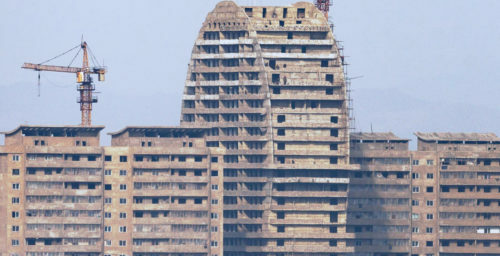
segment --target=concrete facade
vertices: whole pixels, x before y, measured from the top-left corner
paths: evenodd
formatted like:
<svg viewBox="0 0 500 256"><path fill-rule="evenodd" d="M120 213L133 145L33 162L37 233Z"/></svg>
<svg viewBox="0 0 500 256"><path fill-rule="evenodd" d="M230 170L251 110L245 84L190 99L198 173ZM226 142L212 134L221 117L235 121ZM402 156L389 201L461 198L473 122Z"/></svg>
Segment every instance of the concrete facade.
<svg viewBox="0 0 500 256"><path fill-rule="evenodd" d="M408 141L391 133L349 133L348 93L341 54L326 18L312 4L303 2L284 7L240 6L224 0L206 17L193 48L183 96L180 126L168 127L131 126L110 134L111 146L99 146L99 133L105 127L55 126L21 126L5 134L5 145L0 147L0 241L1 256L95 256L99 255L156 256L242 256L251 255L274 256L297 255L339 256L412 255L424 256L451 255L498 255L500 251L500 153L500 139L493 134L417 133L418 151L409 151Z"/></svg>

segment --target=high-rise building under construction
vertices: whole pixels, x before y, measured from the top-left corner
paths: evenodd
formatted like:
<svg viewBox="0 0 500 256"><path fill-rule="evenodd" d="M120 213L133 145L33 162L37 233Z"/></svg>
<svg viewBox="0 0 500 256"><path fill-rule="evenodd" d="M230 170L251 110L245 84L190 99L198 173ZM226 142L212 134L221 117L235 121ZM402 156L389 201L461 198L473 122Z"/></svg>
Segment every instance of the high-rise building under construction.
<svg viewBox="0 0 500 256"><path fill-rule="evenodd" d="M284 7L240 6L230 1L222 1L207 16L194 45L184 90L180 126L130 126L113 133L111 146L99 146L99 133L104 126L37 126L23 125L5 134L5 145L0 147L0 241L1 256L95 256L99 255L156 256L238 256L255 255L270 256L303 255L331 256L356 255L364 256L387 255L436 256L499 255L500 249L500 139L493 134L418 133L418 151L409 151L407 140L390 133L349 133L349 97L341 53L325 16L312 4L303 2Z"/></svg>

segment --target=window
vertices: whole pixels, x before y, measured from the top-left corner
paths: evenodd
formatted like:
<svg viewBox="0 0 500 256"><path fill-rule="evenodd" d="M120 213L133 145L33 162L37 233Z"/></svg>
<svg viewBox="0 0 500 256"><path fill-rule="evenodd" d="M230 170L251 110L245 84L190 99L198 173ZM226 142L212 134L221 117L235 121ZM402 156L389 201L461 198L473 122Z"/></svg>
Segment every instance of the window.
<svg viewBox="0 0 500 256"><path fill-rule="evenodd" d="M288 32L287 39L293 39L293 32Z"/></svg>
<svg viewBox="0 0 500 256"><path fill-rule="evenodd" d="M105 246L111 246L112 245L111 240L105 240L104 242Z"/></svg>
<svg viewBox="0 0 500 256"><path fill-rule="evenodd" d="M211 232L218 232L218 227L216 226L211 226Z"/></svg>
<svg viewBox="0 0 500 256"><path fill-rule="evenodd" d="M126 246L126 240L119 240L119 246L123 246L121 247Z"/></svg>
<svg viewBox="0 0 500 256"><path fill-rule="evenodd" d="M13 197L12 200L12 204L19 204L20 202L20 198L18 197Z"/></svg>
<svg viewBox="0 0 500 256"><path fill-rule="evenodd" d="M218 242L213 240L211 242L211 247L218 247Z"/></svg>
<svg viewBox="0 0 500 256"><path fill-rule="evenodd" d="M19 232L20 229L19 226L12 226L12 232Z"/></svg>
<svg viewBox="0 0 500 256"><path fill-rule="evenodd" d="M120 170L120 171L119 175L122 176L126 176L127 175L127 171L125 170Z"/></svg>
<svg viewBox="0 0 500 256"><path fill-rule="evenodd" d="M277 246L284 246L284 240L282 239L278 239L277 242Z"/></svg>
<svg viewBox="0 0 500 256"><path fill-rule="evenodd" d="M412 241L412 247L419 247L419 242L417 241Z"/></svg>
<svg viewBox="0 0 500 256"><path fill-rule="evenodd" d="M338 129L331 129L330 132L330 136L334 137L338 137L339 133L338 134Z"/></svg>
<svg viewBox="0 0 500 256"><path fill-rule="evenodd" d="M211 162L216 163L218 162L218 157L211 157Z"/></svg>
<svg viewBox="0 0 500 256"><path fill-rule="evenodd" d="M426 246L429 247L433 247L433 241L426 241Z"/></svg>
<svg viewBox="0 0 500 256"><path fill-rule="evenodd" d="M19 246L20 242L19 244L19 240L12 240L12 246Z"/></svg>
<svg viewBox="0 0 500 256"><path fill-rule="evenodd" d="M426 203L427 206L433 206L434 204L433 205L433 200L428 200Z"/></svg>
<svg viewBox="0 0 500 256"><path fill-rule="evenodd" d="M433 179L434 178L433 173L427 173L427 179Z"/></svg>
<svg viewBox="0 0 500 256"><path fill-rule="evenodd" d="M285 148L285 143L278 143L277 145L277 149L280 150L284 150Z"/></svg>
<svg viewBox="0 0 500 256"><path fill-rule="evenodd" d="M333 74L326 74L325 76L325 80L328 82L332 83L334 82L334 78Z"/></svg>
<svg viewBox="0 0 500 256"><path fill-rule="evenodd" d="M212 190L218 190L218 185L214 184L211 185Z"/></svg>
<svg viewBox="0 0 500 256"><path fill-rule="evenodd" d="M126 184L120 184L120 190L126 190L127 188Z"/></svg>
<svg viewBox="0 0 500 256"><path fill-rule="evenodd" d="M211 219L218 219L218 214L216 213L211 213Z"/></svg>
<svg viewBox="0 0 500 256"><path fill-rule="evenodd" d="M333 226L330 226L329 230L330 228L330 233L337 233L338 232L337 227Z"/></svg>
<svg viewBox="0 0 500 256"><path fill-rule="evenodd" d="M426 188L426 192L431 193L433 192L433 187L431 186L427 187Z"/></svg>
<svg viewBox="0 0 500 256"><path fill-rule="evenodd" d="M105 198L104 202L106 203L104 204L111 204L112 202L112 198Z"/></svg>
<svg viewBox="0 0 500 256"><path fill-rule="evenodd" d="M277 117L277 121L278 123L282 123L286 121L284 120L286 120L285 115L278 115Z"/></svg>
<svg viewBox="0 0 500 256"><path fill-rule="evenodd" d="M277 131L277 135L280 136L285 136L285 129L278 129Z"/></svg>
<svg viewBox="0 0 500 256"><path fill-rule="evenodd" d="M338 157L330 157L330 164L338 164Z"/></svg>
<svg viewBox="0 0 500 256"><path fill-rule="evenodd" d="M112 190L112 184L105 184L105 190Z"/></svg>
<svg viewBox="0 0 500 256"><path fill-rule="evenodd" d="M414 186L413 188L412 186L412 191L413 193L417 193L420 192L420 188L418 186Z"/></svg>
<svg viewBox="0 0 500 256"><path fill-rule="evenodd" d="M126 198L120 198L120 204L126 204Z"/></svg>
<svg viewBox="0 0 500 256"><path fill-rule="evenodd" d="M123 233L127 232L127 227L125 226L120 226L119 228L119 232Z"/></svg>
<svg viewBox="0 0 500 256"><path fill-rule="evenodd" d="M105 226L104 228L104 232L111 232L112 228L111 226Z"/></svg>
<svg viewBox="0 0 500 256"><path fill-rule="evenodd" d="M212 172L211 170L211 176L218 176L218 171L213 170Z"/></svg>
<svg viewBox="0 0 500 256"><path fill-rule="evenodd" d="M412 213L412 219L415 220L419 219L419 214L417 213Z"/></svg>
<svg viewBox="0 0 500 256"><path fill-rule="evenodd" d="M110 176L112 172L112 171L108 169L109 170L105 170L104 173L105 176Z"/></svg>
<svg viewBox="0 0 500 256"><path fill-rule="evenodd" d="M216 205L218 204L218 200L216 199L212 199L211 202L211 204Z"/></svg>
<svg viewBox="0 0 500 256"><path fill-rule="evenodd" d="M20 184L19 183L16 183L12 184L13 191L14 190L19 190L20 188Z"/></svg>
<svg viewBox="0 0 500 256"><path fill-rule="evenodd" d="M104 214L104 218L111 218L111 213L109 212L105 212Z"/></svg>
<svg viewBox="0 0 500 256"><path fill-rule="evenodd" d="M90 154L87 158L88 161L96 161L96 158L98 157L91 155Z"/></svg>
<svg viewBox="0 0 500 256"><path fill-rule="evenodd" d="M412 165L415 165L413 166L419 165L419 160L412 160Z"/></svg>
<svg viewBox="0 0 500 256"><path fill-rule="evenodd" d="M413 227L412 229L412 233L419 233L419 228L417 227Z"/></svg>
<svg viewBox="0 0 500 256"><path fill-rule="evenodd" d="M18 169L12 169L12 175L14 176L18 176L20 174L20 170Z"/></svg>
<svg viewBox="0 0 500 256"><path fill-rule="evenodd" d="M112 161L112 156L110 155L105 155L104 159L107 163L108 162Z"/></svg>
<svg viewBox="0 0 500 256"><path fill-rule="evenodd" d="M195 198L194 201L195 204L202 204L202 199L198 198Z"/></svg>
<svg viewBox="0 0 500 256"><path fill-rule="evenodd" d="M19 212L15 211L11 211L13 212L10 214L12 214L12 218L19 218Z"/></svg>
<svg viewBox="0 0 500 256"><path fill-rule="evenodd" d="M13 155L12 157L12 161L15 162L19 162L20 160L20 156L18 155Z"/></svg>
<svg viewBox="0 0 500 256"><path fill-rule="evenodd" d="M337 241L335 240L330 240L329 242L329 246L334 247L338 246L337 245Z"/></svg>
<svg viewBox="0 0 500 256"><path fill-rule="evenodd" d="M412 200L412 206L418 206L419 204L419 200Z"/></svg>
<svg viewBox="0 0 500 256"><path fill-rule="evenodd" d="M434 161L432 160L427 160L427 165L430 165L428 166L434 165Z"/></svg>
<svg viewBox="0 0 500 256"><path fill-rule="evenodd" d="M121 162L127 162L127 156L121 156L119 157L120 161Z"/></svg>
<svg viewBox="0 0 500 256"><path fill-rule="evenodd" d="M426 227L426 233L433 233L433 228L431 227Z"/></svg>
<svg viewBox="0 0 500 256"><path fill-rule="evenodd" d="M277 212L277 219L285 219L285 212Z"/></svg>
<svg viewBox="0 0 500 256"><path fill-rule="evenodd" d="M330 122L333 123L338 123L338 117L336 116L331 116L330 118Z"/></svg>
<svg viewBox="0 0 500 256"><path fill-rule="evenodd" d="M330 144L330 150L338 150L338 144Z"/></svg>
<svg viewBox="0 0 500 256"><path fill-rule="evenodd" d="M328 60L322 60L321 63L321 67L328 67Z"/></svg>
<svg viewBox="0 0 500 256"><path fill-rule="evenodd" d="M432 220L433 218L433 214L427 214L426 217L427 220Z"/></svg>

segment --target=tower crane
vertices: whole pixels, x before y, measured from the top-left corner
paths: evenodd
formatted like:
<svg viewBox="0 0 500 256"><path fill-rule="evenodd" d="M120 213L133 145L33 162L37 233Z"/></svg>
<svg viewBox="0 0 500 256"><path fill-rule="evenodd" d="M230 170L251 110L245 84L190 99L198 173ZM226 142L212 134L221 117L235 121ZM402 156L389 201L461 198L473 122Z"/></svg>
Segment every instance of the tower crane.
<svg viewBox="0 0 500 256"><path fill-rule="evenodd" d="M91 120L92 104L98 101L97 96L93 95L95 88L91 75L98 75L98 81L104 81L107 69L103 66L97 65L93 67L89 67L89 57L88 53L90 52L94 65L98 63L92 52L84 40L80 44L65 52L57 56L39 64L27 63L22 64L22 68L27 69L31 69L39 72L42 71L63 72L68 73L76 73L77 89L80 95L77 99L77 103L80 103L81 117L81 126L91 126ZM71 63L67 66L45 65L44 64L69 52L78 48L79 48ZM76 58L81 50L83 53L83 61L81 67L70 67L75 58ZM38 78L40 81L40 74Z"/></svg>

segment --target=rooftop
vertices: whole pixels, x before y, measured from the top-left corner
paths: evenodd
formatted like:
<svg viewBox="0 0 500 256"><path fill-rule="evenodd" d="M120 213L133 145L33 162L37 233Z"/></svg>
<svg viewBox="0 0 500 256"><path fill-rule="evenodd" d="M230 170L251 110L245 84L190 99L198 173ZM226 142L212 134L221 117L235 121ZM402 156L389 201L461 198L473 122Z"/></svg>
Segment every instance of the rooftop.
<svg viewBox="0 0 500 256"><path fill-rule="evenodd" d="M451 133L447 132L441 133L428 133L416 132L415 134L419 140L430 141L485 141L489 142L494 141L500 142L500 138L495 135L497 134L491 133Z"/></svg>
<svg viewBox="0 0 500 256"><path fill-rule="evenodd" d="M376 141L409 141L409 139L404 139L399 137L395 135L391 132L374 132L376 133L371 132L371 133L358 132L356 133L351 133L351 140Z"/></svg>
<svg viewBox="0 0 500 256"><path fill-rule="evenodd" d="M99 132L106 127L104 126L92 126L68 125L63 126L49 125L21 125L16 128L10 131L0 132L0 134L11 135L16 133L21 130L24 135L36 132L73 132L77 131L84 132Z"/></svg>
<svg viewBox="0 0 500 256"><path fill-rule="evenodd" d="M115 136L120 135L126 132L137 132L152 133L156 134L156 136L160 135L162 137L178 137L174 135L183 134L197 134L201 133L207 129L201 128L194 128L175 126L128 126L118 131L108 133L108 135Z"/></svg>

